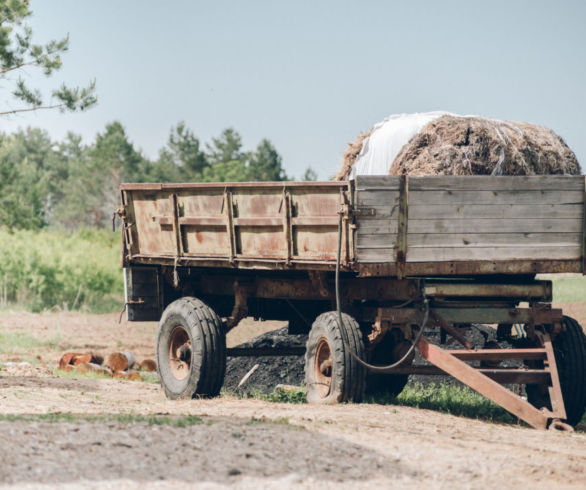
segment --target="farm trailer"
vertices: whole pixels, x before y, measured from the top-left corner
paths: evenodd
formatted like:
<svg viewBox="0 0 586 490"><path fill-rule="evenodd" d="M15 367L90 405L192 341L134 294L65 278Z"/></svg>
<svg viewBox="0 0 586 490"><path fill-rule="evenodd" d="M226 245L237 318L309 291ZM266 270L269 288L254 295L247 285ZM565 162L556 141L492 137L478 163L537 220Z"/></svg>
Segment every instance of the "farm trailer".
<svg viewBox="0 0 586 490"><path fill-rule="evenodd" d="M316 403L359 402L368 388L399 394L410 375L450 375L490 399L535 428L569 428L580 421L586 406L586 341L581 325L552 306L552 282L534 278L539 273L585 273L585 177L555 176L503 177L481 176L451 177L366 176L344 182L122 184L118 214L122 222L127 317L129 321L159 321L157 356L159 374L166 395L171 399L218 395L223 382L227 356L305 355L307 401ZM288 320L290 333L309 333L306 349L226 348L225 335L246 316L270 320ZM473 345L465 333L476 324L490 324L503 349L494 340ZM429 333L440 334L440 344L429 342ZM514 392L518 385L525 386L526 398ZM425 361L414 363L415 348Z"/></svg>

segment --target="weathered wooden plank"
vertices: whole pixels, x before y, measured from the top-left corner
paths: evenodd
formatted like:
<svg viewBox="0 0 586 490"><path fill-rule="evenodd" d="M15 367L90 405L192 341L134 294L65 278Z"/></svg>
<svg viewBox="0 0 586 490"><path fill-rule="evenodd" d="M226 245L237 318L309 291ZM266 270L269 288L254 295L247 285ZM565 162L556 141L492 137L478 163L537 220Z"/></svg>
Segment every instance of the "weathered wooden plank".
<svg viewBox="0 0 586 490"><path fill-rule="evenodd" d="M525 190L562 190L567 191L584 189L584 180L579 176L546 175L546 176L423 176L411 176L410 190L414 191L423 190L446 190L450 191L461 190L483 191L502 190L520 191ZM399 176L383 176L357 176L355 187L358 192L367 189L378 189L399 190Z"/></svg>
<svg viewBox="0 0 586 490"><path fill-rule="evenodd" d="M479 220L486 219L529 219L533 218L546 219L576 218L581 220L583 216L583 204L518 204L487 205L481 204L441 205L418 205L409 203L409 218L415 220L444 220L475 219ZM365 217L364 219L394 218L398 216L398 205L386 205L384 206L372 206L376 210L374 217Z"/></svg>
<svg viewBox="0 0 586 490"><path fill-rule="evenodd" d="M523 259L573 259L581 257L581 246L543 246L533 247L529 246L527 247L492 247L452 248L443 247L441 248L417 248L409 249L408 254L408 261L413 262L460 260L500 260Z"/></svg>
<svg viewBox="0 0 586 490"><path fill-rule="evenodd" d="M581 176L544 175L546 176L432 176L411 177L410 189L414 191L421 190L511 190L515 191L530 190L560 190L567 191L584 189L584 182Z"/></svg>
<svg viewBox="0 0 586 490"><path fill-rule="evenodd" d="M487 233L439 234L409 233L408 238L408 249L427 247L457 247L500 246L517 247L554 245L559 246L579 246L582 242L582 233ZM373 234L357 234L357 248L374 248L382 246L391 247L395 246L397 234L391 233L377 233Z"/></svg>
<svg viewBox="0 0 586 490"><path fill-rule="evenodd" d="M582 204L584 199L583 191L541 190L516 191L508 190L500 191L440 190L410 191L409 201L411 206L426 204L440 205L451 204L481 204L485 205L504 204ZM398 203L399 192L394 190L365 190L357 193L357 205L364 206L393 205Z"/></svg>
<svg viewBox="0 0 586 490"><path fill-rule="evenodd" d="M490 219L426 220L409 219L409 234L417 234L426 233L430 234L445 233L523 233L582 233L582 220L577 218L571 219L547 219L533 218L531 219ZM361 218L358 222L358 236L367 234L388 233L397 233L397 219L371 219Z"/></svg>
<svg viewBox="0 0 586 490"><path fill-rule="evenodd" d="M355 180L355 189L358 191L368 188L373 189L394 189L398 191L400 186L400 176L379 175L377 176L357 176Z"/></svg>
<svg viewBox="0 0 586 490"><path fill-rule="evenodd" d="M486 247L456 248L408 248L407 262L431 262L477 260L538 260L542 259L555 260L579 260L581 256L581 246L575 246L561 247L557 246L544 246L540 247ZM390 248L380 248L358 249L357 253L359 262L386 262L393 261L394 249Z"/></svg>

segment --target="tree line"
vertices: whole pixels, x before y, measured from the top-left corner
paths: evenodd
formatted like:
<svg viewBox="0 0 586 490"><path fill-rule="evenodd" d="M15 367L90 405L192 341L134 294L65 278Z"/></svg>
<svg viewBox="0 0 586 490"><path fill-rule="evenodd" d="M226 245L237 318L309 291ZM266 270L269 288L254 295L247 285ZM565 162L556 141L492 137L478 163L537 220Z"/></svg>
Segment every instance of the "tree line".
<svg viewBox="0 0 586 490"><path fill-rule="evenodd" d="M99 228L108 226L119 199L118 186L123 182L283 181L289 178L284 170L281 157L271 142L265 138L251 151L244 151L241 136L232 128L225 129L220 135L204 145L182 121L172 128L167 141L156 159L150 159L137 150L119 121L107 125L91 144L84 144L80 135L71 132L61 141L53 141L45 130L34 128L27 128L11 134L0 134L0 226L19 229L34 229L51 228L74 230L83 227ZM308 168L303 178L307 180L315 180L315 172Z"/></svg>

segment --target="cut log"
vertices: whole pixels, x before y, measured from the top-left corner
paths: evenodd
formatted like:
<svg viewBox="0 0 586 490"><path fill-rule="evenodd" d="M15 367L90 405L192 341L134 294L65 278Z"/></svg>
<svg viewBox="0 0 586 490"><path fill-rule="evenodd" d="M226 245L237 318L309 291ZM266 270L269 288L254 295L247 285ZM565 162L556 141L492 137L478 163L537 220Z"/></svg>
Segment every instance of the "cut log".
<svg viewBox="0 0 586 490"><path fill-rule="evenodd" d="M157 366L155 361L150 359L144 359L140 364L140 370L143 371L150 372L154 372L157 370Z"/></svg>
<svg viewBox="0 0 586 490"><path fill-rule="evenodd" d="M121 371L126 371L130 369L135 363L135 357L132 353L127 351L121 352L116 352L109 355L107 360L107 364L110 369L114 372Z"/></svg>
<svg viewBox="0 0 586 490"><path fill-rule="evenodd" d="M82 363L75 366L75 371L82 374L93 373L108 375L112 374L107 367L92 363Z"/></svg>

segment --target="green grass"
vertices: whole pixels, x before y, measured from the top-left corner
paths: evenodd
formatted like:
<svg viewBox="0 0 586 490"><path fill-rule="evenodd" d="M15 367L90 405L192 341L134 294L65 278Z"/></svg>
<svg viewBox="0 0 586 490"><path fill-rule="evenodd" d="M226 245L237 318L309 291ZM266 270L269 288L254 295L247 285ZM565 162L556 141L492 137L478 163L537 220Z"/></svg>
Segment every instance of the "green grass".
<svg viewBox="0 0 586 490"><path fill-rule="evenodd" d="M59 345L62 340L59 330L51 339L45 340L41 340L31 335L20 333L0 333L0 354L13 353L22 350L26 350L41 347L48 347L54 350L59 348Z"/></svg>
<svg viewBox="0 0 586 490"><path fill-rule="evenodd" d="M384 404L413 407L433 410L454 415L485 420L512 423L516 423L516 418L505 410L469 388L445 383L433 384L426 385L418 384L408 385L398 396L384 395L367 397L366 403ZM245 398L253 398L275 403L306 403L306 396L304 388L289 393L280 389L268 394L255 390L230 393Z"/></svg>
<svg viewBox="0 0 586 490"><path fill-rule="evenodd" d="M586 302L586 276L570 274L558 276L554 275L549 275L542 277L545 279L552 280L553 284L553 301L559 303L565 303Z"/></svg>
<svg viewBox="0 0 586 490"><path fill-rule="evenodd" d="M200 416L190 415L173 417L169 416L149 416L130 414L97 415L92 416L64 413L50 413L48 414L21 415L19 414L0 414L0 421L13 422L17 422L21 421L28 422L63 423L116 422L126 424L135 424L139 423L151 425L165 425L177 427L186 427L203 424L203 420Z"/></svg>
<svg viewBox="0 0 586 490"><path fill-rule="evenodd" d="M82 310L94 312L108 312L120 309L123 293L123 278L120 266L120 234L102 230L83 230L73 233L67 233L59 231L46 231L8 230L0 228L0 306L7 307L15 305L36 312L49 309L62 310Z"/></svg>
<svg viewBox="0 0 586 490"><path fill-rule="evenodd" d="M106 373L96 372L90 371L85 373L81 373L76 371L65 371L54 368L53 371L54 375L60 378L69 379L112 379L112 376Z"/></svg>
<svg viewBox="0 0 586 490"><path fill-rule="evenodd" d="M54 368L53 372L55 376L66 379L113 379L111 375L107 373L95 372L90 371L85 373L81 373L76 371L65 371ZM141 371L138 373L142 376L142 381L146 383L157 384L161 384L157 374L152 372Z"/></svg>
<svg viewBox="0 0 586 490"><path fill-rule="evenodd" d="M238 390L236 391L225 391L225 393L242 398L251 398L276 403L290 403L297 404L306 402L305 387L299 387L299 389L294 391L287 391L279 389L275 389L270 393L265 393L260 390L254 389L243 391Z"/></svg>
<svg viewBox="0 0 586 490"><path fill-rule="evenodd" d="M406 387L397 397L389 395L370 397L366 401L370 403L378 403L412 407L432 410L453 415L492 421L515 423L517 419L504 409L467 387L453 385L446 383L424 385L417 383Z"/></svg>

